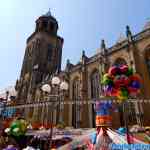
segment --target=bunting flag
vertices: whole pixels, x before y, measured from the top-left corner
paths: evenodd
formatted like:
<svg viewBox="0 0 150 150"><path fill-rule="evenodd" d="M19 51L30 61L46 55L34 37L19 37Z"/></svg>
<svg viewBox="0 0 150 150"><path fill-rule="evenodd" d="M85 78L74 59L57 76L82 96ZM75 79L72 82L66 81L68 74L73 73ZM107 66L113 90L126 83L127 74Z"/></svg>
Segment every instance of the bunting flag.
<svg viewBox="0 0 150 150"><path fill-rule="evenodd" d="M56 101L49 101L41 102L29 103L25 104L13 105L0 105L0 110L2 111L3 108L11 109L12 108L20 109L24 108L37 107L46 107L44 106L53 107L55 104L56 106L60 104L61 105L75 105L73 104L80 105L90 105L95 104L95 106L97 102L101 102L104 103L102 102L107 103L105 102L109 103L118 104L118 101L116 100L109 100L105 99L107 100L96 100L98 101L93 100L89 100L85 101L86 100L80 101L60 101L62 102ZM150 100L146 99L148 100L142 99L128 99L127 102L132 103L150 103Z"/></svg>

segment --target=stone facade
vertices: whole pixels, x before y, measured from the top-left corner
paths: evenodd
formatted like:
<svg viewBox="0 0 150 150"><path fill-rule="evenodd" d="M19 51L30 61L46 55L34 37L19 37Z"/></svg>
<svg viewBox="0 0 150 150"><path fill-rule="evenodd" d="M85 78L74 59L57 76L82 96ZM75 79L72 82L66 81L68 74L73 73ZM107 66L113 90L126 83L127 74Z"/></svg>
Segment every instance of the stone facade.
<svg viewBox="0 0 150 150"><path fill-rule="evenodd" d="M27 44L24 57L20 78L17 82L16 85L16 90L18 91L17 100L18 103L30 103L38 100L40 98L37 98L41 91L38 88L41 83L47 81L53 74L58 73L61 71L61 60L62 54L63 38L62 38L57 35L58 25L57 20L48 12L47 14L40 17L36 20L36 27L35 31L27 40Z"/></svg>
<svg viewBox="0 0 150 150"><path fill-rule="evenodd" d="M128 25L126 28L126 38L120 40L113 46L109 48L106 48L104 40L102 40L101 46L99 49L98 53L91 57L87 57L84 51L83 51L81 59L79 63L75 65L71 64L68 59L65 70L60 72L61 57L62 49L63 39L57 36L56 33L58 26L53 17L56 26L54 34L49 34L49 28L44 29L40 23L42 22L43 16L37 20L37 24L36 31L28 38L27 42L27 46L23 63L20 79L17 83L18 95L18 101L26 102L30 101L41 100L44 96L41 90L41 85L45 83L50 83L50 78L56 71L61 79L66 80L69 84L69 88L68 92L63 95L63 102L76 101L87 101L86 104L77 105L77 104L64 104L62 115L63 115L63 120L67 126L82 127L93 127L95 122L94 109L92 104L88 103L88 101L100 99L100 96L103 95L101 86L100 81L102 76L107 70L111 66L115 64L127 64L133 67L135 71L141 75L143 84L141 94L136 98L145 99L150 99L150 25L146 27L143 31L135 35L132 34ZM150 111L149 109L150 105L149 103L145 103L139 104L135 105L133 110L137 115L139 112L144 112L143 121L145 125L149 123L150 119L149 115ZM113 126L116 127L120 126L120 122L119 113L115 112L111 115L113 115ZM43 108L41 111L39 111L40 108L31 113L38 117L39 112L42 112L42 117L45 112ZM50 47L52 53L47 53ZM57 108L54 113L57 118ZM52 110L49 107L49 115ZM46 120L49 120L49 116L48 114ZM40 119L41 121L45 118L41 117ZM50 24L51 16L48 22ZM55 121L56 124L56 118Z"/></svg>

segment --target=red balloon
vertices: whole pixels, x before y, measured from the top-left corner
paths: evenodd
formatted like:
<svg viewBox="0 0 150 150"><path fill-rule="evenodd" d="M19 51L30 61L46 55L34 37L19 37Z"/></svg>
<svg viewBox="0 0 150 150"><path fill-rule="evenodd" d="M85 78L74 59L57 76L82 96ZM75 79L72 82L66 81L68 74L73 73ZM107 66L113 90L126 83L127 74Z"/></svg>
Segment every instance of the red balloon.
<svg viewBox="0 0 150 150"><path fill-rule="evenodd" d="M131 76L128 78L132 81L139 81L141 84L141 77L137 74L135 74Z"/></svg>
<svg viewBox="0 0 150 150"><path fill-rule="evenodd" d="M121 83L120 80L118 80L114 82L114 85L115 89L119 89L121 87Z"/></svg>
<svg viewBox="0 0 150 150"><path fill-rule="evenodd" d="M128 88L129 94L130 96L134 97L141 92L139 91L141 90L134 88L130 87Z"/></svg>
<svg viewBox="0 0 150 150"><path fill-rule="evenodd" d="M117 96L118 92L118 90L114 88L113 87L111 94L111 96Z"/></svg>
<svg viewBox="0 0 150 150"><path fill-rule="evenodd" d="M129 93L137 93L138 91L138 89L137 88L129 87L128 88Z"/></svg>
<svg viewBox="0 0 150 150"><path fill-rule="evenodd" d="M125 75L121 75L120 79L121 81L121 85L123 86L127 86L129 83L129 78Z"/></svg>
<svg viewBox="0 0 150 150"><path fill-rule="evenodd" d="M120 88L121 87L128 86L129 82L129 78L125 75L119 75L115 77L114 80L114 85L116 89Z"/></svg>
<svg viewBox="0 0 150 150"><path fill-rule="evenodd" d="M118 69L118 67L117 66L113 66L109 68L108 73L108 74L112 76L116 74Z"/></svg>
<svg viewBox="0 0 150 150"><path fill-rule="evenodd" d="M128 66L126 65L122 65L120 68L122 74L125 74L128 70Z"/></svg>

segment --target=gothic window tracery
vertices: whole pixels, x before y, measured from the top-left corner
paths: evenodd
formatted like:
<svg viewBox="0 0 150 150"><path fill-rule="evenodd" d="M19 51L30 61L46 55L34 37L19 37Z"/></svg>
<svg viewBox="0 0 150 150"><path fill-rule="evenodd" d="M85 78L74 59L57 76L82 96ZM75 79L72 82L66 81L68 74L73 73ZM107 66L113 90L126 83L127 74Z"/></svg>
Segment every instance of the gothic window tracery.
<svg viewBox="0 0 150 150"><path fill-rule="evenodd" d="M96 70L91 74L90 81L91 79L91 98L94 99L99 98L100 90L99 92L100 86L100 78L99 80L100 76L99 72L100 71Z"/></svg>
<svg viewBox="0 0 150 150"><path fill-rule="evenodd" d="M91 87L91 96L92 100L95 100L93 101L98 100L100 93L100 75L98 70L96 68L95 72L94 70L90 77ZM95 126L95 114L96 116L94 108L94 104L92 104L92 115L93 113L92 122L94 128Z"/></svg>
<svg viewBox="0 0 150 150"><path fill-rule="evenodd" d="M78 99L80 95L79 92L80 94L80 82L78 78L74 80L73 85L73 98L74 100L78 100Z"/></svg>
<svg viewBox="0 0 150 150"><path fill-rule="evenodd" d="M32 47L28 47L28 56L30 60L32 57Z"/></svg>
<svg viewBox="0 0 150 150"><path fill-rule="evenodd" d="M145 54L145 58L148 72L149 72L149 76L150 74L150 47L148 48L147 49Z"/></svg>
<svg viewBox="0 0 150 150"><path fill-rule="evenodd" d="M48 48L47 57L48 61L51 61L52 57L52 52L53 46L50 44L48 44Z"/></svg>
<svg viewBox="0 0 150 150"><path fill-rule="evenodd" d="M72 125L77 128L78 126L79 128L81 118L80 117L80 105L76 103L75 102L72 106ZM72 89L73 87L73 92L72 93L73 97L73 101L77 102L78 101L80 100L80 82L79 78L76 78L73 82Z"/></svg>

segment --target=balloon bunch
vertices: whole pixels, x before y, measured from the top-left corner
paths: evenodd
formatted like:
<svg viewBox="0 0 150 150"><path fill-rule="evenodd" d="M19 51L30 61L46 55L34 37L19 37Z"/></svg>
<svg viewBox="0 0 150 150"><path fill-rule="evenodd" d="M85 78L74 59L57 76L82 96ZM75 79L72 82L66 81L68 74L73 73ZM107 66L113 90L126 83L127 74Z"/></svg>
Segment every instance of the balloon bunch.
<svg viewBox="0 0 150 150"><path fill-rule="evenodd" d="M21 119L17 119L15 120L11 123L9 129L8 127L6 131L9 132L7 133L14 136L17 137L21 136L25 134L27 129L27 125L28 125L26 121L25 120L20 118Z"/></svg>
<svg viewBox="0 0 150 150"><path fill-rule="evenodd" d="M104 74L103 78L102 79L102 84L104 85L104 89L105 96L112 96L116 97L120 100L122 101L127 99L130 96L135 96L140 92L141 84L141 79L139 75L135 73L134 73L133 69L129 67L126 65L122 65L120 66L113 66L109 68L108 73Z"/></svg>

